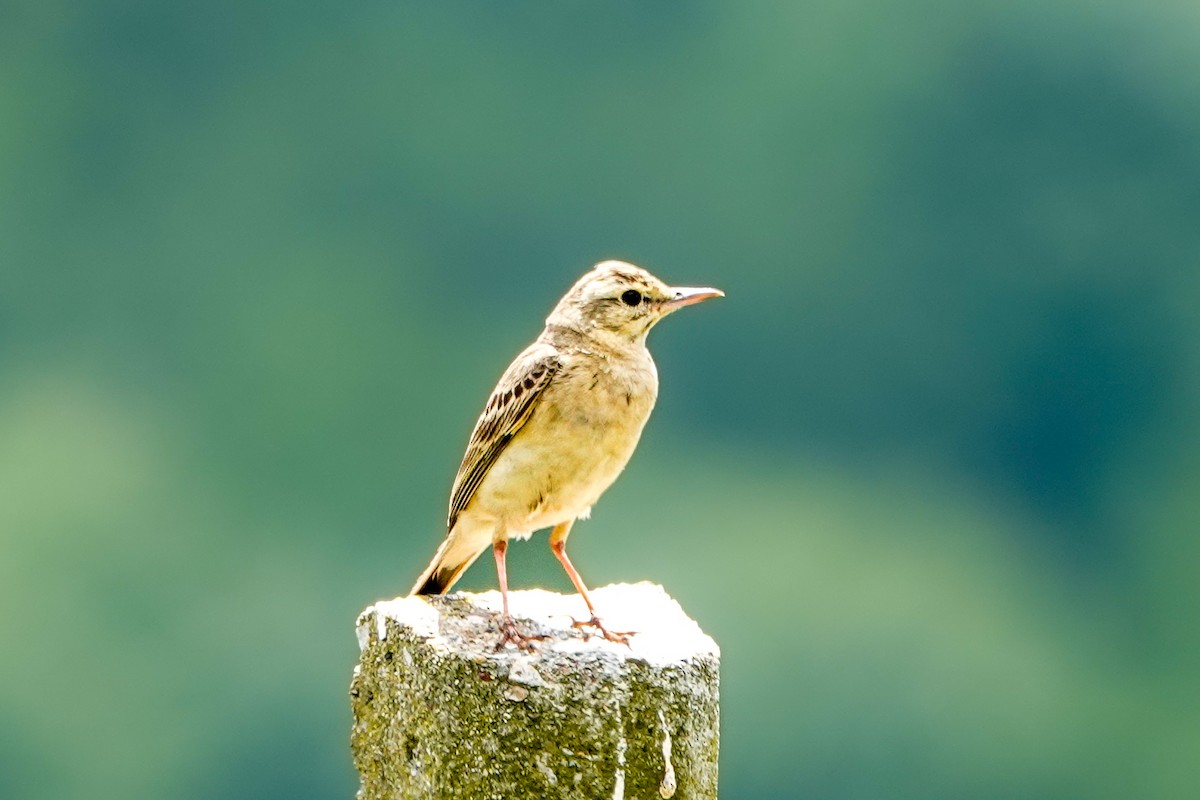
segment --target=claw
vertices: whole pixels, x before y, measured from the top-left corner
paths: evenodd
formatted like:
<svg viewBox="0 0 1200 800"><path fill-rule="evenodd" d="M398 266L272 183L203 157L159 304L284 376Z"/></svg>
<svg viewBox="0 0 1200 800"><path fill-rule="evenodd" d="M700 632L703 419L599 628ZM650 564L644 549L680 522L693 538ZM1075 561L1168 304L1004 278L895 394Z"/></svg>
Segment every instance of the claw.
<svg viewBox="0 0 1200 800"><path fill-rule="evenodd" d="M505 645L511 643L521 650L532 653L535 649L534 642L545 640L547 636L543 634L525 634L520 631L511 617L505 616L500 620L500 628L501 636L496 646L496 652L504 649Z"/></svg>
<svg viewBox="0 0 1200 800"><path fill-rule="evenodd" d="M598 634L593 634L581 629L590 628L595 628L604 639L619 644L630 646L629 640L636 632L631 631L627 632L623 632L609 631L601 622L599 618L593 615L590 620L585 621L581 620L572 619L572 627L580 629L586 639Z"/></svg>

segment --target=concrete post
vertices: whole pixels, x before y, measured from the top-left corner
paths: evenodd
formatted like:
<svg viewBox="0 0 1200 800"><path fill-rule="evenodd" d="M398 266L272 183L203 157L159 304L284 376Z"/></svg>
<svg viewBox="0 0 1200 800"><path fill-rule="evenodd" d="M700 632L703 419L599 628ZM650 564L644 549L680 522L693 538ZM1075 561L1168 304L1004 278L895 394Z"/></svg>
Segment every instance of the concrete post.
<svg viewBox="0 0 1200 800"><path fill-rule="evenodd" d="M523 632L546 635L532 654L509 645L497 652L500 599L498 592L398 599L376 603L361 614L357 628L361 657L350 686L353 711L352 752L361 780L359 800L529 800L533 798L716 800L717 790L719 652L715 644L657 584L612 585L595 591L592 597L609 630L636 631L628 647L585 635L570 622L587 616L581 598L538 590L510 592L512 612Z"/></svg>

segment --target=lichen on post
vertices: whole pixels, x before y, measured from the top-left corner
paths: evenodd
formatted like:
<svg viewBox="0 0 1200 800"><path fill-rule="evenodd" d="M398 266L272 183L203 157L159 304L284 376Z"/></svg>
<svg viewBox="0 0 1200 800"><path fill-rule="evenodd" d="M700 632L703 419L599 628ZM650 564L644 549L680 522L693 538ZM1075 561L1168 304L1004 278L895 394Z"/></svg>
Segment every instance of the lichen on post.
<svg viewBox="0 0 1200 800"><path fill-rule="evenodd" d="M361 780L360 800L557 798L713 800L717 795L719 653L715 644L658 585L643 583L615 585L596 590L592 596L610 630L635 631L627 647L573 628L572 617L586 616L580 597L535 590L510 592L512 613L525 633L543 635L531 653L510 646L497 650L500 600L498 592L403 598L375 603L358 618L361 656L350 687L353 711L352 752Z"/></svg>

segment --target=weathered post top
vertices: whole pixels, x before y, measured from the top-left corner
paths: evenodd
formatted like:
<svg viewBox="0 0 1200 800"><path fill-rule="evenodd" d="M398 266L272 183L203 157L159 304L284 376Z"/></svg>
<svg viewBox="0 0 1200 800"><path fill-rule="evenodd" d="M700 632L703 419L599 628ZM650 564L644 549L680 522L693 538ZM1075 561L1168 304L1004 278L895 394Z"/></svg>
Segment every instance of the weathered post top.
<svg viewBox="0 0 1200 800"><path fill-rule="evenodd" d="M525 633L545 636L531 653L509 646L497 651L500 593L399 598L374 604L359 617L357 629L361 655L350 689L354 716L352 752L361 777L361 800L556 798L713 800L717 795L719 650L715 644L660 586L642 583L613 585L594 591L593 598L610 630L634 631L627 647L573 628L573 619L588 616L580 597L535 590L510 592L511 611Z"/></svg>

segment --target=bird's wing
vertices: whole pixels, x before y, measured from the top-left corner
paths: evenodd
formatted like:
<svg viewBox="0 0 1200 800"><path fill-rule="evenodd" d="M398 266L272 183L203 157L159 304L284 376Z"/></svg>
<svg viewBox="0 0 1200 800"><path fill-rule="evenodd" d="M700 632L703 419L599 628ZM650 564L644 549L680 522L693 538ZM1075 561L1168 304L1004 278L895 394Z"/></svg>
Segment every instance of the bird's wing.
<svg viewBox="0 0 1200 800"><path fill-rule="evenodd" d="M530 417L544 389L549 385L561 365L554 347L536 342L517 357L499 381L475 426L452 488L448 519L448 529L453 530L459 514L468 506L488 471L508 444Z"/></svg>

